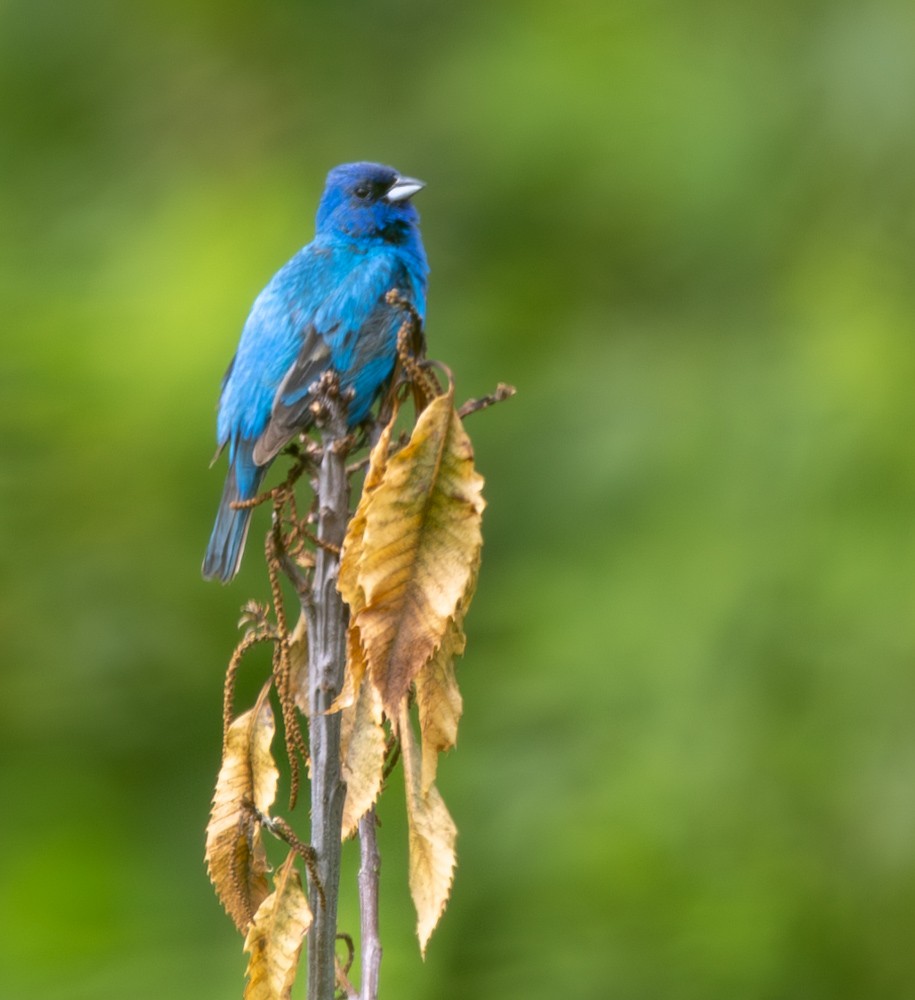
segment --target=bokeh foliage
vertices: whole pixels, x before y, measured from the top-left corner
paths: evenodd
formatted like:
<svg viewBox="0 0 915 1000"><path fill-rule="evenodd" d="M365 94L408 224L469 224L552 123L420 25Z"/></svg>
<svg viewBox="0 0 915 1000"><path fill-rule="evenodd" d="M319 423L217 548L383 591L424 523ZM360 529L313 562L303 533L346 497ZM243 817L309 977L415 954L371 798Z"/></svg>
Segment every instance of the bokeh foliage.
<svg viewBox="0 0 915 1000"><path fill-rule="evenodd" d="M208 469L218 383L251 300L276 267L308 239L325 169L345 159L376 158L429 181L419 203L432 268L430 350L454 369L459 395L481 395L502 378L519 385L517 399L471 419L479 469L488 477L483 570L459 675L466 705L460 744L438 775L461 832L455 896L421 966L416 953L397 815L383 813L383 995L421 997L905 998L915 994L915 624L915 458L915 281L915 14L906 0L737 3L571 0L567 3L283 2L2 0L0 15L0 283L6 325L1 384L0 780L6 812L0 848L0 995L43 1000L239 996L244 962L202 870L203 831L219 757L221 682L239 605L267 591L253 543L239 581L229 589L203 584L197 572L222 480Z"/></svg>

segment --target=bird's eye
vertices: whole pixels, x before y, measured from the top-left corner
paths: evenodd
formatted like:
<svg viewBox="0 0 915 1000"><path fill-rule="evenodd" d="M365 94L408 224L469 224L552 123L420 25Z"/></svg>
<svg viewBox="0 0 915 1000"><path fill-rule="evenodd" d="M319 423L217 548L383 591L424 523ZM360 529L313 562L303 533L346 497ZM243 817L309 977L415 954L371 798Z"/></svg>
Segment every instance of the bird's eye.
<svg viewBox="0 0 915 1000"><path fill-rule="evenodd" d="M367 184L361 184L355 188L354 193L359 199L365 199L369 197L371 193L371 187Z"/></svg>

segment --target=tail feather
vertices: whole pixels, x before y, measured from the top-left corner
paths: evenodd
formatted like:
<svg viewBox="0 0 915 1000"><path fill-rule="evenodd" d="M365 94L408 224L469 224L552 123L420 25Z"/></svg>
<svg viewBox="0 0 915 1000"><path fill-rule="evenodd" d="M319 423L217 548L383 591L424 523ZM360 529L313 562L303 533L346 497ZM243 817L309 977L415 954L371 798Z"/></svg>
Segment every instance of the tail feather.
<svg viewBox="0 0 915 1000"><path fill-rule="evenodd" d="M215 522L202 566L202 573L205 579L218 579L224 583L230 582L238 572L250 524L252 509L233 509L232 502L256 496L264 471L256 467L250 489L245 490L243 495L238 485L235 462L229 468Z"/></svg>

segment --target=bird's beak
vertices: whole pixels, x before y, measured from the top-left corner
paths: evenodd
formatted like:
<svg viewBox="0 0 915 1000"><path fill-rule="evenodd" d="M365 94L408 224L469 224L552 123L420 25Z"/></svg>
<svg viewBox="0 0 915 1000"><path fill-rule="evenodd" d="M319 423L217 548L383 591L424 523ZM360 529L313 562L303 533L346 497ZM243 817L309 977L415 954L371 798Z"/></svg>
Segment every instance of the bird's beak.
<svg viewBox="0 0 915 1000"><path fill-rule="evenodd" d="M420 190L425 186L424 182L414 178L398 176L384 197L391 202L398 202L403 201L409 198Z"/></svg>

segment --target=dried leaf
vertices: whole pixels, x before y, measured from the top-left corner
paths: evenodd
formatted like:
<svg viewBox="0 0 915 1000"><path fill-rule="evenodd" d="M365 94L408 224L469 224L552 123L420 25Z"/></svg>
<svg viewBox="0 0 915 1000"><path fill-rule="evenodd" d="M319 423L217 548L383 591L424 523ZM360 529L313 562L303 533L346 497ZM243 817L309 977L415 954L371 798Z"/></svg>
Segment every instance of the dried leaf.
<svg viewBox="0 0 915 1000"><path fill-rule="evenodd" d="M366 669L365 654L361 644L358 628L350 621L347 633L346 659L343 684L340 693L330 707L329 712L334 712L354 706Z"/></svg>
<svg viewBox="0 0 915 1000"><path fill-rule="evenodd" d="M244 995L245 1000L288 1000L291 994L303 941L312 921L312 914L302 887L299 873L295 866L295 854L291 853L276 873L274 892L261 903L248 930L244 946L250 957L246 973L248 980Z"/></svg>
<svg viewBox="0 0 915 1000"><path fill-rule="evenodd" d="M301 613L289 640L288 655L292 689L296 706L307 719L309 712L308 677L308 646L307 621L304 613Z"/></svg>
<svg viewBox="0 0 915 1000"><path fill-rule="evenodd" d="M384 429L371 453L369 465L358 506L349 523L342 548L337 588L350 610L347 638L347 658L342 689L330 708L332 712L354 706L366 667L365 657L355 617L364 606L364 594L359 578L360 566L363 553L363 540L367 510L374 492L383 480L396 412Z"/></svg>
<svg viewBox="0 0 915 1000"><path fill-rule="evenodd" d="M443 912L449 898L456 861L455 847L456 827L440 795L433 784L424 794L421 784L421 769L420 752L415 740L405 702L399 715L398 726L404 766L409 834L409 884L417 915L417 934L423 956L429 939Z"/></svg>
<svg viewBox="0 0 915 1000"><path fill-rule="evenodd" d="M339 592L350 609L352 619L364 607L364 594L360 578L360 568L363 556L363 542L366 523L366 514L375 492L384 478L395 414L382 432L370 455L369 465L358 505L349 523L342 548L337 587Z"/></svg>
<svg viewBox="0 0 915 1000"><path fill-rule="evenodd" d="M464 707L454 672L454 659L464 653L466 638L463 631L463 621L476 587L479 565L479 551L471 576L455 617L450 622L443 642L430 661L417 676L415 685L422 744L422 787L424 792L434 783L437 770L438 753L449 750L456 745L458 724Z"/></svg>
<svg viewBox="0 0 915 1000"><path fill-rule="evenodd" d="M463 653L466 640L460 625L453 620L445 639L430 662L418 675L415 682L416 696L420 725L422 751L421 790L426 793L435 780L439 753L450 749L456 745L458 725L462 712L462 699L454 674L454 658Z"/></svg>
<svg viewBox="0 0 915 1000"><path fill-rule="evenodd" d="M408 445L388 460L383 479L367 501L358 578L366 604L354 616L372 677L381 694L386 712L393 718L416 676L445 638L450 622L473 582L481 546L482 478L474 471L472 446L453 407L453 393L437 397L420 415Z"/></svg>
<svg viewBox="0 0 915 1000"><path fill-rule="evenodd" d="M268 892L266 874L269 869L263 846L260 826L248 804L252 803L263 813L268 813L275 797L279 774L269 749L275 732L273 713L267 696L270 686L269 682L262 690L255 707L234 720L227 731L221 768L218 777L208 826L205 857L209 876L223 905L243 934Z"/></svg>
<svg viewBox="0 0 915 1000"><path fill-rule="evenodd" d="M341 834L345 840L354 833L359 821L375 802L381 790L385 755L385 736L382 724L382 705L377 691L371 683L362 683L355 704L343 711L341 723L342 771L346 786L346 793Z"/></svg>

